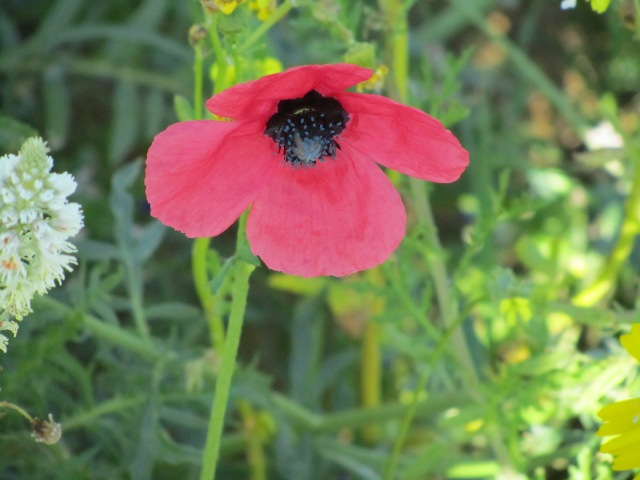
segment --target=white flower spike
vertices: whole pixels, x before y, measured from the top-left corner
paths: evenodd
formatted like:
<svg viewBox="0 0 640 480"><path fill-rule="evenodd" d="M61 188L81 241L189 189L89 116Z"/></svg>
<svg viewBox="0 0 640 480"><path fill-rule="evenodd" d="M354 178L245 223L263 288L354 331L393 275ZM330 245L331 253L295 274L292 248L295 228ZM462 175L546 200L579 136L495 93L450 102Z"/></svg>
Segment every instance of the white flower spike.
<svg viewBox="0 0 640 480"><path fill-rule="evenodd" d="M77 234L83 226L83 215L80 205L68 202L67 197L74 192L77 184L69 173L50 173L54 161L48 154L48 147L41 138L33 137L25 141L17 155L10 154L0 157L0 331L10 331L15 336L19 325L13 319L20 320L31 311L31 300L36 293L43 294L63 280L66 271L71 271L77 260L71 255L77 248L66 239ZM6 351L8 338L0 333L0 350Z"/></svg>

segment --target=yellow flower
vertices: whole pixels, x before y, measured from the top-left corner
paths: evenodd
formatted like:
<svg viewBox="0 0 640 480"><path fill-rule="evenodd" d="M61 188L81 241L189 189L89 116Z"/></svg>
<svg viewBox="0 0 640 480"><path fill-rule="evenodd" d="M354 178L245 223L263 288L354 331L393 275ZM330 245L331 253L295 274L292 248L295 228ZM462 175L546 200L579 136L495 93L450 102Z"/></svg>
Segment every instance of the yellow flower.
<svg viewBox="0 0 640 480"><path fill-rule="evenodd" d="M640 362L640 323L632 325L630 333L621 336L620 341L622 345L634 358Z"/></svg>
<svg viewBox="0 0 640 480"><path fill-rule="evenodd" d="M201 0L201 2L205 8L210 11L221 10L225 15L229 15L234 12L238 5L246 2L246 0Z"/></svg>
<svg viewBox="0 0 640 480"><path fill-rule="evenodd" d="M389 71L388 67L385 65L380 65L374 72L372 76L367 80L358 84L356 87L358 92L370 91L374 91L378 92L381 91L384 84L384 80Z"/></svg>
<svg viewBox="0 0 640 480"><path fill-rule="evenodd" d="M640 421L640 397L613 403L604 407L597 413L604 422L596 434L600 436L617 436L602 445L600 451L614 456L614 461L612 466L613 470L624 470L640 468ZM634 324L629 334L622 335L620 339L622 345L636 360L640 361L640 324ZM633 479L640 480L640 473Z"/></svg>
<svg viewBox="0 0 640 480"><path fill-rule="evenodd" d="M267 20L275 9L275 0L254 0L249 3L249 8L256 13L257 18L261 21Z"/></svg>

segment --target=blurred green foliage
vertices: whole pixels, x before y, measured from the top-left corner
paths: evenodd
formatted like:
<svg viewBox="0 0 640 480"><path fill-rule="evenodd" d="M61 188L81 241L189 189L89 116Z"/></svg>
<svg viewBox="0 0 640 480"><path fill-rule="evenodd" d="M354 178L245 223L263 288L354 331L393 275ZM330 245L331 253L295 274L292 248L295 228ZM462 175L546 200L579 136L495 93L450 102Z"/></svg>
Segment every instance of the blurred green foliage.
<svg viewBox="0 0 640 480"><path fill-rule="evenodd" d="M261 478L247 455L252 439L266 452L266 479L381 479L407 411L413 411L393 479L492 478L508 470L529 478L610 479L614 476L598 451L596 411L604 404L639 391L638 369L615 340L637 318L639 252L633 247L614 273L614 288L590 305L572 302L607 266L630 204L625 205L640 163L640 67L637 1L618 0L601 16L582 3L569 12L548 0L404 1L409 11L408 102L434 115L454 130L471 156L471 165L459 183L418 191L409 179L390 172L410 213L407 236L394 256L378 269L348 278L298 279L258 269L252 278L239 366L233 384L219 479ZM218 362L193 285L190 268L191 241L150 219L142 181L142 160L153 136L174 121L193 117L193 50L187 41L190 27L205 20L197 0L85 1L2 0L0 7L0 154L9 153L35 130L50 143L58 171L72 171L80 184L75 200L83 204L87 226L78 242L80 265L64 286L41 298L0 361L0 396L43 418L51 411L63 427L63 440L53 447L34 443L23 420L10 412L0 419L0 477L4 479L197 479ZM385 42L391 27L384 1L303 0L269 29L243 4L232 17L222 17L221 47L232 54L229 84L266 74L277 59L284 65L337 62L347 57L390 67L382 92L397 94L393 53ZM364 378L364 331L375 323L382 362L379 378ZM589 147L590 129L604 121L611 123L625 146ZM444 266L455 312L453 325L442 325L442 297L434 265ZM232 230L212 240L211 267L219 270L234 250ZM443 248L420 220L426 194L432 208ZM208 45L204 51L205 96L214 91L209 77L218 60ZM228 284L217 283L220 315L229 313ZM362 405L362 388L379 389L378 405Z"/></svg>

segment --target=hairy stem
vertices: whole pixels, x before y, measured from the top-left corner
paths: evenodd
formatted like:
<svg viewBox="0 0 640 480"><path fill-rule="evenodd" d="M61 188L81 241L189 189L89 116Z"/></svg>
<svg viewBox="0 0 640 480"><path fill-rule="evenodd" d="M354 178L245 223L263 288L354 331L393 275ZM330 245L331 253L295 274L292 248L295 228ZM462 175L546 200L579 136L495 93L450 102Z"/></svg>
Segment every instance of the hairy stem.
<svg viewBox="0 0 640 480"><path fill-rule="evenodd" d="M233 271L234 279L232 304L227 334L224 344L224 348L213 401L203 456L203 465L200 480L214 480L219 456L220 445L232 379L234 371L246 305L250 275L255 267L241 260L238 260Z"/></svg>

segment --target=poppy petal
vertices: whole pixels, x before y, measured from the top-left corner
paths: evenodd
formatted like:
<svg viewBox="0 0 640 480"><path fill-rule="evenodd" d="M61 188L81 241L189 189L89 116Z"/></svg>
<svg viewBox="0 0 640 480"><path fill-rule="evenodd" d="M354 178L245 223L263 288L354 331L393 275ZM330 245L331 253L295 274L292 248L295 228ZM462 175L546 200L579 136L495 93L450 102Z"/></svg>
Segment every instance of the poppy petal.
<svg viewBox="0 0 640 480"><path fill-rule="evenodd" d="M247 234L253 253L259 256L270 269L307 277L325 275L344 276L383 263L399 244L405 232L406 214L400 196L386 176L374 162L354 160L349 149L343 149L335 159L329 159L313 168L294 168L284 165L276 170L269 183L256 198L250 212L247 225Z"/></svg>
<svg viewBox="0 0 640 480"><path fill-rule="evenodd" d="M331 96L363 81L368 79L372 74L371 70L354 65L344 64L312 65L291 68L283 72L265 76L259 79L240 84L225 90L211 97L206 103L206 107L213 113L220 116L237 119L252 117L262 117L265 123L271 115L277 111L277 105L280 100L287 99L300 98L310 91L315 90L326 96Z"/></svg>
<svg viewBox="0 0 640 480"><path fill-rule="evenodd" d="M156 136L148 152L145 179L147 198L151 206L151 215L189 237L214 236L226 230L250 204L269 179L270 173L280 162L273 154L273 142L261 133L262 125L208 120L175 123Z"/></svg>
<svg viewBox="0 0 640 480"><path fill-rule="evenodd" d="M447 183L457 180L469 163L469 154L460 144L456 137L437 120L418 109L406 106L385 97L369 94L342 93L334 96L350 115L351 119L341 137L358 152L387 167L410 176L434 182Z"/></svg>

